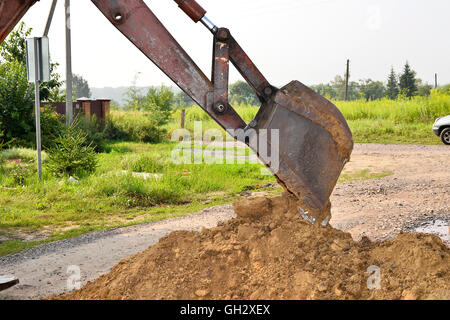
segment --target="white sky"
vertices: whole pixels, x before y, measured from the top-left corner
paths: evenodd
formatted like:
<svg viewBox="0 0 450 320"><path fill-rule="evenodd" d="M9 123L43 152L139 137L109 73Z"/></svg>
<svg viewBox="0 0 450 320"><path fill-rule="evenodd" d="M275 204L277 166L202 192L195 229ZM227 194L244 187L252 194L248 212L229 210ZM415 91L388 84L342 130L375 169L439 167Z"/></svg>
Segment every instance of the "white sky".
<svg viewBox="0 0 450 320"><path fill-rule="evenodd" d="M228 27L244 49L271 83L280 86L296 79L308 85L330 81L337 74L344 75L347 57L351 60L351 80L366 78L385 81L392 65L399 72L407 59L425 82L434 83L434 73L439 73L439 84L450 83L450 0L444 0L197 0L208 12L207 16L219 26ZM136 72L141 72L137 85L144 86L165 84L172 85L171 81L120 33L115 29L89 0L72 1L73 71L87 79L91 87L130 86ZM206 74L210 76L212 36L200 23L194 24L177 6L172 0L145 1ZM64 15L64 0L59 0L49 37L53 60L60 63L59 73L65 74ZM41 36L43 31L51 1L43 0L36 3L23 19L29 27L34 27L34 36ZM230 81L239 80L239 75L233 69Z"/></svg>

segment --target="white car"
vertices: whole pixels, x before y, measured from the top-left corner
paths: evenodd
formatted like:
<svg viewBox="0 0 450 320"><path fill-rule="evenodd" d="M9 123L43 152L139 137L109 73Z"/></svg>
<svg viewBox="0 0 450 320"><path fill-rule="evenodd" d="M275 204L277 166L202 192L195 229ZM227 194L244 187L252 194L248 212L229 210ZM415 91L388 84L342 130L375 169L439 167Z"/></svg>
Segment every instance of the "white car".
<svg viewBox="0 0 450 320"><path fill-rule="evenodd" d="M436 135L441 138L442 142L447 145L450 145L450 115L444 117L438 118L435 122L433 126L433 130Z"/></svg>

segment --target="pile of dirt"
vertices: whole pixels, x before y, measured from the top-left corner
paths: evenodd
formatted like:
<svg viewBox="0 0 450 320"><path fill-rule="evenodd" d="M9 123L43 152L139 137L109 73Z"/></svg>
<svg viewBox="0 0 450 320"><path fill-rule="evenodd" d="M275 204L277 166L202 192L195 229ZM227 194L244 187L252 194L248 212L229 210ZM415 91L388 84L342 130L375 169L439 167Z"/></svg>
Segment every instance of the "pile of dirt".
<svg viewBox="0 0 450 320"><path fill-rule="evenodd" d="M215 228L196 232L178 231L170 234L145 251L122 261L108 273L81 289L63 297L63 299L429 299L450 299L450 250L438 237L431 235L402 233L394 240L375 243L366 238L356 243L349 234L329 227L313 226L302 218L293 199L279 197L274 199L260 198L237 201L234 205L238 217Z"/></svg>

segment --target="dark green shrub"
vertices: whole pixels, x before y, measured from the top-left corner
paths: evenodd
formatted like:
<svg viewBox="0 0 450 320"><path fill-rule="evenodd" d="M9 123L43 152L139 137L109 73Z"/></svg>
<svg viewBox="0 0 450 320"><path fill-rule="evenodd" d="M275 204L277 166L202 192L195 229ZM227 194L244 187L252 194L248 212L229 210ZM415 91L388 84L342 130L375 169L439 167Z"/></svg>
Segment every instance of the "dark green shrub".
<svg viewBox="0 0 450 320"><path fill-rule="evenodd" d="M104 129L104 134L106 139L114 141L126 140L130 139L130 138L125 131L117 126L115 121L110 118L106 123Z"/></svg>
<svg viewBox="0 0 450 320"><path fill-rule="evenodd" d="M24 165L18 164L20 165L15 166L11 169L10 169L8 173L12 178L14 181L15 185L23 186L25 183L26 179L33 175L36 171L35 167L30 165Z"/></svg>
<svg viewBox="0 0 450 320"><path fill-rule="evenodd" d="M7 147L7 143L6 143L3 138L3 134L4 133L0 132L0 151L6 148ZM1 162L1 158L0 160Z"/></svg>
<svg viewBox="0 0 450 320"><path fill-rule="evenodd" d="M48 158L47 167L50 172L56 176L71 175L81 176L93 173L96 169L98 162L96 156L95 148L87 142L88 134L78 127L78 122L76 121L63 132L55 141L55 145L48 150Z"/></svg>
<svg viewBox="0 0 450 320"><path fill-rule="evenodd" d="M139 142L157 143L162 141L166 138L167 130L155 124L152 119L150 114L146 112L137 112L129 111L127 112L115 112L110 118L105 131L106 137L117 137L117 140L125 140Z"/></svg>
<svg viewBox="0 0 450 320"><path fill-rule="evenodd" d="M103 144L107 138L105 132L105 121L101 119L97 119L94 115L90 120L83 117L79 117L77 121L78 121L78 127L82 130L87 134L85 146L92 146L96 152L104 152Z"/></svg>
<svg viewBox="0 0 450 320"><path fill-rule="evenodd" d="M49 149L54 145L56 137L60 136L65 129L65 126L63 120L63 116L59 115L54 107L50 105L45 105L41 110L41 140L43 149Z"/></svg>

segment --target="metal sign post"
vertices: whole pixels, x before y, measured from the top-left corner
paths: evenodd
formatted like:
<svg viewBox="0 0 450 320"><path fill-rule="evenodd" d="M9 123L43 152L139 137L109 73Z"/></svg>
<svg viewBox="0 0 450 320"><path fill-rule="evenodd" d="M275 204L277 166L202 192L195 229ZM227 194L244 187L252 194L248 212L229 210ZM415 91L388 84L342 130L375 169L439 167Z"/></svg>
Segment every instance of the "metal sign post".
<svg viewBox="0 0 450 320"><path fill-rule="evenodd" d="M27 57L27 75L28 81L35 84L35 105L36 127L36 136L37 156L38 176L40 181L42 175L41 145L40 106L40 101L39 86L41 81L44 82L50 81L50 70L49 47L49 42L47 37L37 38L28 38L26 43Z"/></svg>

